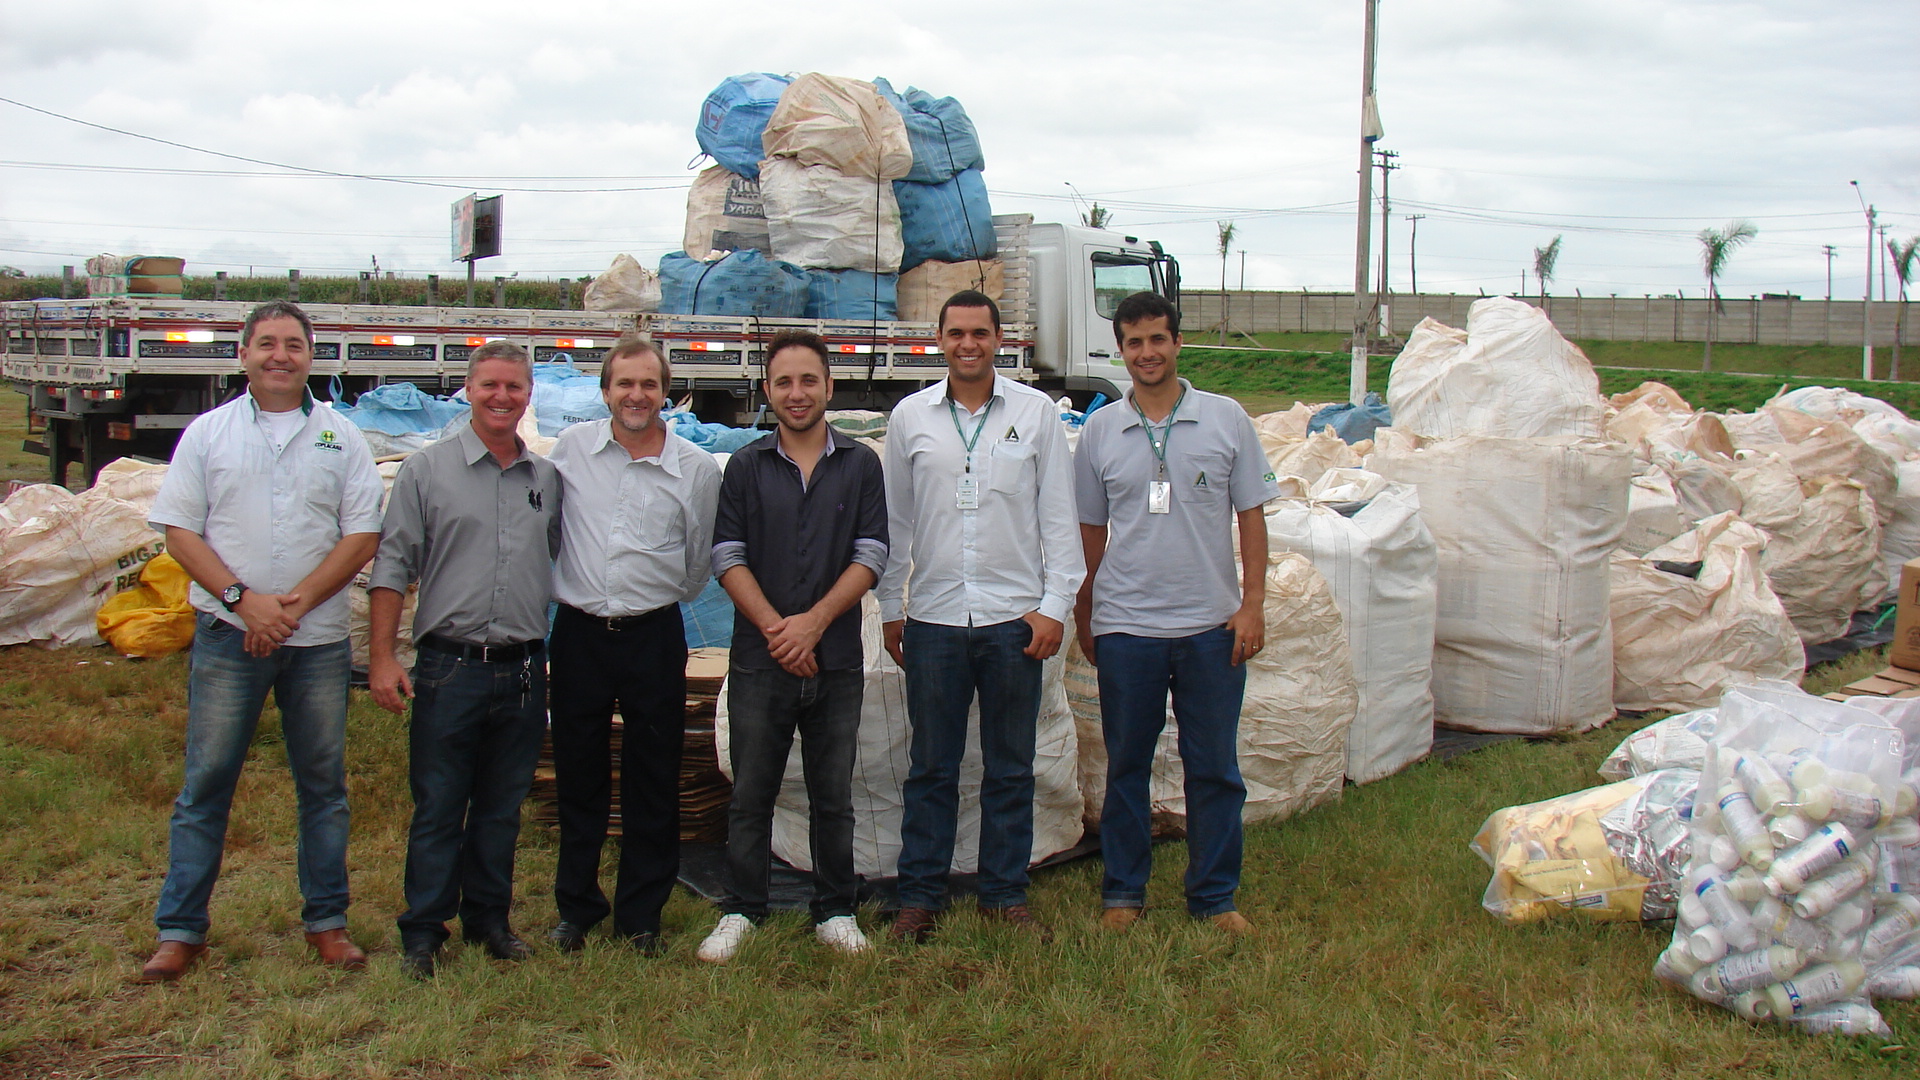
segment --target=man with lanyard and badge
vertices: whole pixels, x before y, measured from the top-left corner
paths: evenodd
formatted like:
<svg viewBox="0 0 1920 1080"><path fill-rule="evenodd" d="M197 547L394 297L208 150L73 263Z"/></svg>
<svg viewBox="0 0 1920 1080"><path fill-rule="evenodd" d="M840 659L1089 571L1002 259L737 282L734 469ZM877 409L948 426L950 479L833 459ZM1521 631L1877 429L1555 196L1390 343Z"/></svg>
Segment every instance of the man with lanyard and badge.
<svg viewBox="0 0 1920 1080"><path fill-rule="evenodd" d="M532 955L508 924L520 806L528 792L546 725L546 642L553 559L560 546L561 480L553 464L530 451L516 433L532 394L531 362L524 348L497 340L477 347L469 357L465 388L473 416L456 433L406 458L393 484L370 580L370 689L376 704L399 714L412 699L409 774L413 805L403 887L408 910L398 919L405 972L418 979L433 978L449 920L459 916L464 937L498 960L519 961ZM410 679L394 655L404 593L416 581L420 584L414 623L417 666Z"/></svg>
<svg viewBox="0 0 1920 1080"><path fill-rule="evenodd" d="M314 350L311 322L297 305L276 300L253 309L243 327L238 355L247 378L247 393L194 420L184 432L150 513L150 523L165 533L168 549L195 583L190 596L197 618L189 668L185 776L169 825L169 866L156 914L160 946L139 975L142 982L171 982L185 973L206 950L209 899L218 876L234 792L269 690L274 694L299 806L298 876L307 940L324 964L353 970L365 966L365 953L347 937L349 809L344 760L350 666L347 598L339 592L371 556L378 539L381 482L360 430L307 391Z"/></svg>
<svg viewBox="0 0 1920 1080"><path fill-rule="evenodd" d="M1185 783L1188 859L1185 888L1188 913L1232 934L1252 929L1234 905L1241 867L1244 788L1238 765L1238 721L1245 684L1245 664L1264 644L1263 602L1268 543L1263 506L1280 493L1250 419L1235 400L1197 390L1177 375L1180 312L1164 298L1144 291L1123 299L1113 316L1115 335L1132 382L1124 403L1095 412L1082 429L1075 460L1075 484L1088 576L1076 603L1077 642L1097 671L1108 774L1101 820L1103 926L1120 931L1132 926L1144 908L1151 867L1151 772L1171 693ZM1243 571L1235 582L1233 543L1236 523Z"/></svg>
<svg viewBox="0 0 1920 1080"><path fill-rule="evenodd" d="M947 880L956 841L960 763L967 747L969 707L978 695L983 766L978 884L980 915L1047 937L1026 904L1027 870L1032 848L1033 769L1042 662L1056 653L1085 570L1075 534L1070 456L1054 402L1040 391L998 376L993 365L1002 339L998 307L982 292L964 291L950 298L939 313L939 343L949 365L947 378L904 399L891 413L883 460L891 551L878 593L886 648L905 671L912 734L898 870L900 909L890 932L896 940L924 941L946 903Z"/></svg>

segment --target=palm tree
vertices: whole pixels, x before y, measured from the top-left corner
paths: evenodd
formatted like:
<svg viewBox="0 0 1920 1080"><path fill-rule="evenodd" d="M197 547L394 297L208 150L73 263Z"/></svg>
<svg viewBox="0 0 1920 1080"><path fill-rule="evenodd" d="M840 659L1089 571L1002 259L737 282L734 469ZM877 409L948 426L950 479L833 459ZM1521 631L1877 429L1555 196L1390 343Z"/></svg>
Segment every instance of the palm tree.
<svg viewBox="0 0 1920 1080"><path fill-rule="evenodd" d="M1221 316L1219 326L1219 344L1225 345L1228 325L1228 301L1226 289L1227 271L1227 263L1230 246L1236 231L1236 225L1232 220L1217 221L1218 231L1218 245L1222 262L1221 291Z"/></svg>
<svg viewBox="0 0 1920 1080"><path fill-rule="evenodd" d="M1557 235L1546 247L1534 249L1534 269L1540 292L1541 308L1545 309L1548 284L1554 275L1555 265L1561 249L1563 235Z"/></svg>
<svg viewBox="0 0 1920 1080"><path fill-rule="evenodd" d="M1757 235L1757 228L1751 221L1737 220L1720 229L1706 228L1697 235L1702 247L1702 265L1708 282L1708 325L1701 371L1711 371L1711 347L1714 339L1718 316L1724 308L1717 290L1717 278L1722 273L1733 250L1744 244Z"/></svg>
<svg viewBox="0 0 1920 1080"><path fill-rule="evenodd" d="M1083 223L1088 227L1098 229L1104 228L1110 223L1111 215L1109 208L1103 207L1096 202L1092 203L1089 210L1082 214Z"/></svg>
<svg viewBox="0 0 1920 1080"><path fill-rule="evenodd" d="M1901 350L1904 343L1904 326L1909 287L1915 267L1916 255L1920 253L1920 237L1910 237L1903 245L1896 241L1888 241L1888 247L1899 282L1899 305L1896 323L1896 334L1893 348L1890 378L1897 381L1900 377L1900 366Z"/></svg>

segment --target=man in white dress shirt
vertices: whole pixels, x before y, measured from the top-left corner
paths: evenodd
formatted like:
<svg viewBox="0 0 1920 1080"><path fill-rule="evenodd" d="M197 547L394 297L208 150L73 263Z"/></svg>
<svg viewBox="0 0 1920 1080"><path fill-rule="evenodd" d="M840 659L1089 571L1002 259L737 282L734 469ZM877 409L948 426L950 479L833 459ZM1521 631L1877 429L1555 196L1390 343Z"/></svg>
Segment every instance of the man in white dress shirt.
<svg viewBox="0 0 1920 1080"><path fill-rule="evenodd" d="M1085 572L1071 482L1071 460L1054 402L1042 392L997 375L994 364L1002 339L998 306L984 294L968 290L951 296L940 312L939 341L949 366L947 378L904 399L891 413L884 458L891 552L878 594L887 649L905 670L912 732L898 875L900 910L891 930L896 940L923 941L944 907L956 833L960 763L966 748L969 707L978 696L983 764L978 899L981 915L1046 937L1046 928L1028 911L1026 890L1032 842L1033 769L1042 662L1056 653Z"/></svg>
<svg viewBox="0 0 1920 1080"><path fill-rule="evenodd" d="M170 865L156 914L160 946L141 972L142 982L178 979L206 950L209 899L218 875L233 795L267 695L273 691L299 803L298 872L306 937L324 963L349 969L365 966L365 954L348 938L347 805L344 752L350 658L347 598L339 592L373 554L379 538L382 484L360 431L307 391L313 355L311 323L298 306L280 300L256 307L244 324L238 356L248 379L247 393L196 419L184 432L149 518L166 535L168 549L195 582L190 597L198 616L190 663L185 777L170 823Z"/></svg>
<svg viewBox="0 0 1920 1080"><path fill-rule="evenodd" d="M610 349L603 362L600 387L612 418L566 428L550 456L563 480L566 508L554 581L559 606L551 639L551 722L561 833L554 894L560 920L549 939L565 952L580 949L589 930L611 913L614 933L648 956L660 952L660 916L679 871L679 773L684 729L686 641L679 603L696 599L710 578L712 532L722 475L711 454L669 431L660 415L670 386L671 364L652 340L629 337ZM617 702L623 721L621 768L621 850L612 904L599 884L599 864L609 825L611 785L610 717Z"/></svg>

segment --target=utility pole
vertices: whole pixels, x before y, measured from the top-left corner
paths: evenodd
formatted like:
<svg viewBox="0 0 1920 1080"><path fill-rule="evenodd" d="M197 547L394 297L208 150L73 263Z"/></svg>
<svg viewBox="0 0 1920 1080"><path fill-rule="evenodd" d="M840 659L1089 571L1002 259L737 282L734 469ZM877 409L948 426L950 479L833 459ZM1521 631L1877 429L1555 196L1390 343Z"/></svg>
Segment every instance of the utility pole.
<svg viewBox="0 0 1920 1080"><path fill-rule="evenodd" d="M1351 348L1349 396L1354 405L1363 405L1366 391L1371 304L1367 294L1370 246L1372 146L1382 135L1375 93L1375 60L1377 0L1363 0L1365 7L1357 206L1354 293L1354 321Z"/></svg>
<svg viewBox="0 0 1920 1080"><path fill-rule="evenodd" d="M1245 249L1241 249L1239 253L1241 257L1240 262L1240 271L1239 290L1244 292L1246 287L1245 282L1246 254Z"/></svg>
<svg viewBox="0 0 1920 1080"><path fill-rule="evenodd" d="M1883 303L1889 298L1888 279L1888 226L1881 224L1878 230L1880 244L1877 248L1880 264L1880 299Z"/></svg>
<svg viewBox="0 0 1920 1080"><path fill-rule="evenodd" d="M1391 172L1399 167L1394 163L1398 152L1375 150L1381 171L1380 244L1380 259L1377 294L1379 299L1376 335L1383 339L1391 338L1393 333L1390 308L1392 295L1389 272L1389 245L1390 238L1389 217L1391 208L1389 179Z"/></svg>
<svg viewBox="0 0 1920 1080"><path fill-rule="evenodd" d="M1413 214L1405 217L1411 224L1409 250L1409 257L1411 280L1411 292L1417 296L1419 292L1417 281L1417 222L1427 215L1421 214Z"/></svg>
<svg viewBox="0 0 1920 1080"><path fill-rule="evenodd" d="M1876 215L1874 207L1865 202L1863 193L1857 180L1850 180L1866 217L1867 227L1867 244L1865 278L1865 294L1862 311L1863 353L1862 380L1871 381L1873 377L1872 311L1874 246L1876 230Z"/></svg>
<svg viewBox="0 0 1920 1080"><path fill-rule="evenodd" d="M1827 263L1827 290L1826 297L1829 303L1832 299L1832 267L1836 252L1835 245L1823 245L1823 250Z"/></svg>

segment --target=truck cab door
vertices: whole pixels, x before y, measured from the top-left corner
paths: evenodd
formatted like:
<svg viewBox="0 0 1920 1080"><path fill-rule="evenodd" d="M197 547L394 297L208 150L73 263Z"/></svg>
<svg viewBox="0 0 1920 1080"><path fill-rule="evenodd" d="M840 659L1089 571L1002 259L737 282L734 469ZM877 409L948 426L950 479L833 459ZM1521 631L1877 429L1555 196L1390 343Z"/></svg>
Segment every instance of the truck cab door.
<svg viewBox="0 0 1920 1080"><path fill-rule="evenodd" d="M1124 298L1138 292L1154 292L1166 296L1177 304L1177 278L1169 257L1086 244L1084 251L1084 271L1090 278L1092 303L1081 316L1085 355L1089 376L1096 376L1105 369L1111 369L1106 377L1123 390L1129 381L1119 351L1114 342L1112 319L1119 304Z"/></svg>

